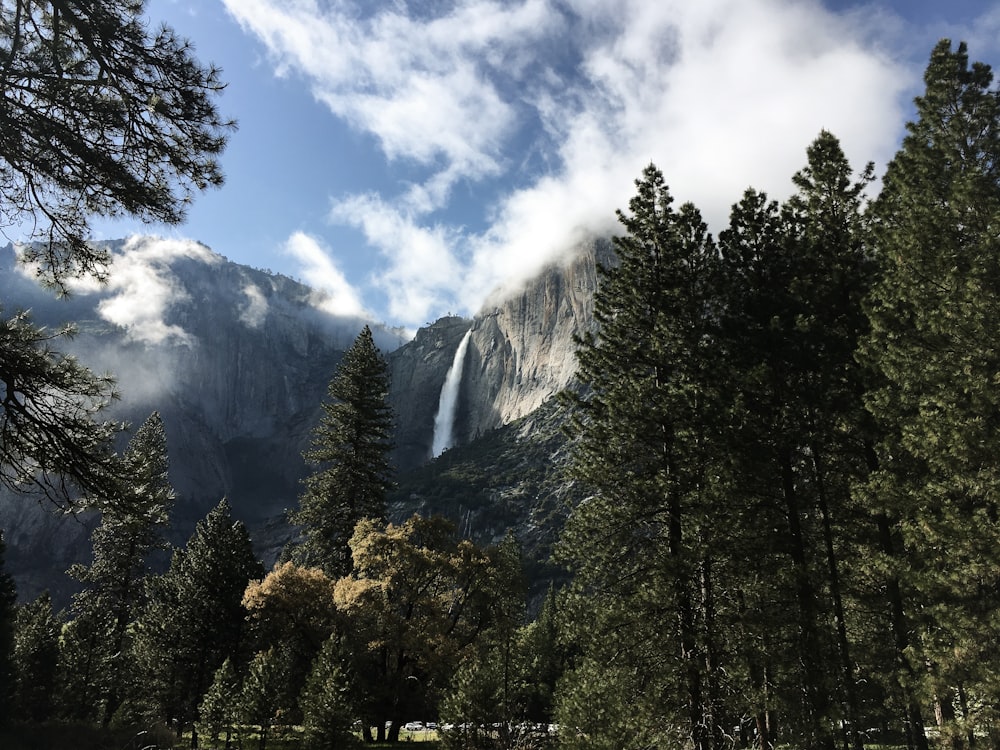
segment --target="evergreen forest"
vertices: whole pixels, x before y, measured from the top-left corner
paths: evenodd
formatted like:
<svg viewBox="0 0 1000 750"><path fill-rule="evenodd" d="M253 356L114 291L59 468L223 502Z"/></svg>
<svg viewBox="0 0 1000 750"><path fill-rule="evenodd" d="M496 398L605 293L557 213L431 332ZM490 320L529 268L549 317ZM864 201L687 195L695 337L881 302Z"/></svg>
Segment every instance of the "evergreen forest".
<svg viewBox="0 0 1000 750"><path fill-rule="evenodd" d="M254 555L249 534L222 497L181 548L164 541L174 500L163 421L156 411L115 451L121 426L102 421L101 409L115 397L113 381L57 353L51 342L72 332L36 328L27 313L4 311L0 326L0 485L41 495L54 510L96 510L91 562L67 570L79 592L58 612L47 594L20 604L0 548L0 746L14 750L42 748L347 748L419 741L450 750L950 749L1000 748L1000 97L989 65L970 61L966 45L943 40L933 49L906 137L883 175L850 165L835 134L823 130L806 148L791 196L780 202L750 187L732 207L728 226L713 236L695 205L675 202L664 174L652 163L639 175L594 299L594 327L577 341L578 382L558 397L569 501L545 570L529 566L515 534L484 544L465 538L440 514L390 519L392 426L386 363L365 326L332 376L306 459L312 469L290 519L298 532L269 571ZM128 213L178 224L191 194L221 181L216 160L232 127L214 108L220 82L167 29L154 32L136 19L142 2L5 2L0 9L4 135L0 140L0 216L31 214L40 232L30 258L51 285L102 267L101 251L85 241L90 216Z"/></svg>

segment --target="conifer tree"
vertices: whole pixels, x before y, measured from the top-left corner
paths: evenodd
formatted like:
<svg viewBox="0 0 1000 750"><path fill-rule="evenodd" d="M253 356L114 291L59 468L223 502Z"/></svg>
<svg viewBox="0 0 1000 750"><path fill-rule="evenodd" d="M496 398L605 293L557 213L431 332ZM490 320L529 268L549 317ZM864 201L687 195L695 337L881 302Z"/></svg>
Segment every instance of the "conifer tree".
<svg viewBox="0 0 1000 750"><path fill-rule="evenodd" d="M16 622L14 657L16 679L13 707L21 721L39 723L52 720L54 709L54 696L59 658L59 624L53 612L51 597L46 591L34 601L18 607Z"/></svg>
<svg viewBox="0 0 1000 750"><path fill-rule="evenodd" d="M807 150L808 165L792 178L799 190L783 207L750 189L732 212L730 227L720 237L728 287L722 323L732 397L730 454L736 479L733 497L741 496L741 526L751 543L743 549L743 572L755 571L757 584L744 577L740 596L747 613L742 626L772 644L760 654L750 654L746 667L750 682L760 691L765 670L778 688L771 695L786 695L766 710L783 709L786 739L794 735L811 747L833 747L833 728L838 721L851 732L853 747L860 749L862 727L846 620L843 549L851 534L850 486L862 470L861 447L855 436L862 418L861 375L853 353L866 324L861 305L870 272L866 256L862 192L872 177L870 165L857 182L835 136L823 131ZM782 638L798 657L798 664L776 659ZM794 600L798 612L790 621L776 604ZM766 612L781 612L778 618L759 617Z"/></svg>
<svg viewBox="0 0 1000 750"><path fill-rule="evenodd" d="M291 522L302 526L304 541L291 551L295 561L310 567L319 567L335 579L347 574L351 568L349 541L358 521L368 518L381 519L385 517L386 492L392 484L388 456L391 446L392 414L387 402L388 388L387 366L374 342L370 328L365 326L341 362L328 388L328 400L323 405L324 414L313 434L312 449L305 454L306 460L318 468L306 479L299 509L291 515Z"/></svg>
<svg viewBox="0 0 1000 750"><path fill-rule="evenodd" d="M1000 368L1000 352L996 345L996 321L1000 312L1000 255L996 227L1000 214L1000 93L992 88L993 72L985 63L969 63L967 48L943 39L933 50L924 78L927 89L916 101L917 117L887 170L874 210L876 250L884 270L866 305L872 327L860 354L877 378L866 402L884 432L873 458L877 467L863 495L883 519L884 565L897 592L888 618L894 624L899 680L911 687L908 705L911 745L926 748L920 702L933 701L947 739L959 745L998 720L994 709L1000 694L994 666L999 655L991 637L1000 619L1000 523L996 497L1000 484L996 375Z"/></svg>
<svg viewBox="0 0 1000 750"><path fill-rule="evenodd" d="M241 719L240 704L241 683L231 658L226 658L222 665L217 669L212 682L205 694L198 708L198 733L214 743L221 733L225 733L225 748L229 750L238 731Z"/></svg>
<svg viewBox="0 0 1000 750"><path fill-rule="evenodd" d="M308 750L332 750L355 747L359 744L352 730L353 714L349 677L344 668L338 636L331 636L320 649L305 683L299 702L303 718L303 746Z"/></svg>
<svg viewBox="0 0 1000 750"><path fill-rule="evenodd" d="M61 672L66 682L66 694L77 718L100 718L104 724L109 723L125 697L132 692L130 682L135 676L129 627L138 616L145 601L144 581L148 572L147 559L151 552L166 547L162 535L175 496L168 477L166 437L161 417L155 411L138 429L118 461L116 481L99 501L104 508L100 523L92 532L93 560L90 566L74 565L68 572L86 587L73 597L73 618L66 628L65 662Z"/></svg>
<svg viewBox="0 0 1000 750"><path fill-rule="evenodd" d="M120 430L120 425L99 420L97 415L117 396L111 376L98 376L58 349L58 341L70 338L73 332L69 327L53 330L38 327L24 311L0 319L0 486L17 492L38 491L60 507L78 504L77 492L92 495L103 493L114 470L113 438Z"/></svg>
<svg viewBox="0 0 1000 750"><path fill-rule="evenodd" d="M250 537L244 525L233 520L228 502L224 498L196 527L185 548L174 552L169 569L162 575L148 580L148 603L136 627L136 652L143 671L145 689L158 707L163 719L185 727L195 724L199 702L208 689L217 671L226 659L238 661L245 634L246 610L241 603L248 582L261 576L263 571L253 552Z"/></svg>
<svg viewBox="0 0 1000 750"><path fill-rule="evenodd" d="M295 703L296 695L288 688L291 666L291 654L281 647L273 647L257 653L250 660L240 693L241 723L258 727L258 750L266 750L266 745L276 726L279 730L289 722L291 709Z"/></svg>
<svg viewBox="0 0 1000 750"><path fill-rule="evenodd" d="M648 726L661 743L683 736L698 750L723 742L718 730L729 720L719 717L722 673L715 666L712 524L704 523L715 488L715 426L718 422L714 352L718 314L718 254L697 209L688 203L676 210L661 172L651 164L636 183L638 191L619 218L627 233L614 239L618 265L603 269L593 313L600 329L580 340L578 376L583 385L573 429L577 438L572 473L594 494L573 512L561 541L562 553L575 575L572 614L585 655L584 664L569 676L564 698L586 696L605 701L604 688L591 682L587 664L599 664L613 652L622 672L621 695L602 709L624 713L605 724L609 746L640 747L653 735L614 735L615 730L630 724ZM652 622L667 629L654 638L649 630ZM658 715L638 716L642 709L654 709Z"/></svg>

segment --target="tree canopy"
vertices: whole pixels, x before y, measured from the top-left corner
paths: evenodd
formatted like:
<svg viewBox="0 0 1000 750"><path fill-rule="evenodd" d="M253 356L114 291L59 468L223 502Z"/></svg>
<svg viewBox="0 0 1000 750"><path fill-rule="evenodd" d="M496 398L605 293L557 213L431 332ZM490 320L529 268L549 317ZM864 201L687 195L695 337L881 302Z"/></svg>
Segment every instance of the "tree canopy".
<svg viewBox="0 0 1000 750"><path fill-rule="evenodd" d="M199 64L190 44L164 25L153 30L144 15L146 0L109 0L99 3L82 0L11 0L0 5L0 143L0 227L29 227L31 243L24 248L24 259L40 263L40 272L56 281L68 274L91 270L101 275L105 252L88 242L90 217L127 215L170 224L180 223L195 191L223 183L217 159L234 124L220 118L213 99L224 87L217 69Z"/></svg>

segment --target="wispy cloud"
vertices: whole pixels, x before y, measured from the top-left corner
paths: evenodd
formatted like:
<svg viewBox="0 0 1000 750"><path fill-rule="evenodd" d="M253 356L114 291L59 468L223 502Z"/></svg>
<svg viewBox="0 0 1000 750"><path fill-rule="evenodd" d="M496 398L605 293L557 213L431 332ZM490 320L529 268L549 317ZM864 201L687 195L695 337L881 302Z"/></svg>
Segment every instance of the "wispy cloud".
<svg viewBox="0 0 1000 750"><path fill-rule="evenodd" d="M242 290L246 298L245 302L240 306L239 319L250 328L257 328L265 321L269 308L266 297L258 286L248 281Z"/></svg>
<svg viewBox="0 0 1000 750"><path fill-rule="evenodd" d="M209 264L219 263L221 258L203 245L190 240L164 239L147 236L134 236L127 240L121 252L112 256L108 283L104 287L88 277L75 278L70 281L71 290L78 293L95 292L102 289L108 294L99 304L97 309L102 318L125 329L130 339L150 344L170 343L191 344L191 337L182 327L166 323L166 313L175 304L189 298L170 268L170 262L182 257L196 259Z"/></svg>
<svg viewBox="0 0 1000 750"><path fill-rule="evenodd" d="M458 0L443 4L397 2L378 6L359 0L224 0L233 17L266 45L280 75L302 76L334 115L376 138L387 162L405 161L412 179L395 194L334 196L333 221L360 229L382 263L371 285L388 296L390 314L404 324L417 324L448 309L473 313L494 287L526 278L588 233L615 231L614 210L626 206L641 168L652 161L663 169L676 199L698 204L715 232L724 226L729 208L750 184L779 198L791 192L791 175L803 165L807 145L825 128L838 136L856 168L874 159L881 167L893 153L920 70L909 60L890 56L885 42L905 37L901 20L873 7L836 15L812 0L496 0ZM442 223L462 182L496 197L478 219L488 227L480 232ZM322 268L319 245L296 234L288 243L309 246L302 256L310 269Z"/></svg>
<svg viewBox="0 0 1000 750"><path fill-rule="evenodd" d="M349 315L362 316L368 314L363 305L359 294L350 284L331 258L329 253L317 239L302 232L296 232L287 241L284 248L285 252L296 258L302 266L303 280L318 291L314 304L321 309L335 315Z"/></svg>

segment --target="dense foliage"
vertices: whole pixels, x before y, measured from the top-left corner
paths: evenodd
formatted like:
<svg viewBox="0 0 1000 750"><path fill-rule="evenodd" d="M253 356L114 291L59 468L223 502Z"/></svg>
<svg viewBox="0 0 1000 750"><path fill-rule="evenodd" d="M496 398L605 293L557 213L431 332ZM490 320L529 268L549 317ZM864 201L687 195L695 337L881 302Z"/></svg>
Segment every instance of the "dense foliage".
<svg viewBox="0 0 1000 750"><path fill-rule="evenodd" d="M662 174L652 164L643 174L615 245L620 264L606 269L594 305L599 330L581 340L573 473L591 493L570 517L559 550L575 577L565 593L565 634L580 651L559 685L556 710L565 747L639 748L680 745L706 750L733 745L861 748L872 731L885 741L926 749L930 723L945 747L972 747L984 737L994 745L999 732L996 631L998 620L997 395L996 301L1000 296L996 227L1000 218L1000 98L987 65L968 63L966 49L943 40L932 53L917 114L872 206L864 198L872 167L855 177L834 136L824 131L807 150L807 164L793 179L797 192L781 205L749 189L715 244L692 205L675 208Z"/></svg>

